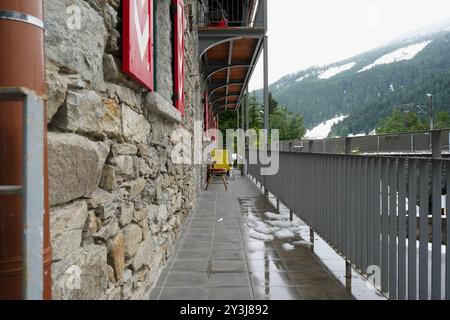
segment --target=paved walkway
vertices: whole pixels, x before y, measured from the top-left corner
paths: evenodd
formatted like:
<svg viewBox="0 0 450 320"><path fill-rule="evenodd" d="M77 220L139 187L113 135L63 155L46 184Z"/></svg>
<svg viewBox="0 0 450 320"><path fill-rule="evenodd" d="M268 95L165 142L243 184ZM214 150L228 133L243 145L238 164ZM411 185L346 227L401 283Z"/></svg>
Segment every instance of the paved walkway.
<svg viewBox="0 0 450 320"><path fill-rule="evenodd" d="M294 239L281 240L276 237L271 241L255 240L255 220L270 222L264 212L277 212L268 198L267 200L251 180L239 176L230 181L230 191L225 192L224 187L220 182L211 185L209 190L202 193L196 212L189 219L176 246L175 254L161 274L156 286L150 294L150 299L173 300L254 300L281 299L285 300L314 299L332 299L379 298L375 292L367 288L361 277L354 275L352 280L354 291L345 288L344 263L327 251L326 245L317 238L313 252L310 246L303 244L292 246L286 243L303 240L300 234ZM305 238L309 228L299 223L299 229ZM323 254L325 260L319 258L317 250ZM265 234L256 232L260 237ZM327 269L326 259L330 262Z"/></svg>

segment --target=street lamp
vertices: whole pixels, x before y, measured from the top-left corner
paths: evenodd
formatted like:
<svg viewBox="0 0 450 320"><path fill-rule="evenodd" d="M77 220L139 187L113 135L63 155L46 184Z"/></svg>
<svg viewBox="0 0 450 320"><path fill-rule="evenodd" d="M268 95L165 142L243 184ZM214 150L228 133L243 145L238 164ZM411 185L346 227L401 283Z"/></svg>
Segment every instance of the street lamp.
<svg viewBox="0 0 450 320"><path fill-rule="evenodd" d="M427 96L429 99L429 110L430 126L430 130L433 130L434 128L434 124L433 107L433 95L431 94L427 94Z"/></svg>

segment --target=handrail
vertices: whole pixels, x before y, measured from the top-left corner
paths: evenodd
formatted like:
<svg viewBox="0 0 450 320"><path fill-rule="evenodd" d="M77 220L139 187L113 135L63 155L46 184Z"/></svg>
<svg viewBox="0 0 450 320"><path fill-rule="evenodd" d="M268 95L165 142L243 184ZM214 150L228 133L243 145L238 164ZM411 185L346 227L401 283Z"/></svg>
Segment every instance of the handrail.
<svg viewBox="0 0 450 320"><path fill-rule="evenodd" d="M444 130L422 131L408 133L390 134L362 136L339 138L313 139L308 139L285 141L280 141L279 149L285 151L319 153L346 154L346 148L350 148L350 152L362 154L369 153L399 153L413 154L431 152L431 132L441 132L441 148L443 152L450 152L450 129Z"/></svg>

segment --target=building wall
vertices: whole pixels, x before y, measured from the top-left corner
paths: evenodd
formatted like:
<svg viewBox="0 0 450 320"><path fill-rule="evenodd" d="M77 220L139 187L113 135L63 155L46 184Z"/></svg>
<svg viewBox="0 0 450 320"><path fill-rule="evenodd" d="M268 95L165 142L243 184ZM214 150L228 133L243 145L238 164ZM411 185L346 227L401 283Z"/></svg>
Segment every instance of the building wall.
<svg viewBox="0 0 450 320"><path fill-rule="evenodd" d="M51 234L53 255L52 272L54 299L145 299L161 268L171 254L182 225L194 207L202 182L203 168L172 164L170 157L174 145L180 141L171 135L176 129L183 128L193 133L195 119L203 120L202 101L203 84L199 75L197 55L197 34L194 27L186 26L186 114L182 118L171 102L173 90L172 59L172 23L170 13L170 0L155 0L156 38L156 92L149 93L121 72L121 0L44 0L46 31L45 43L48 92L47 120L49 132L48 136ZM72 276L81 272L80 288ZM76 13L81 13L81 24L77 26ZM184 0L187 6L196 0Z"/></svg>

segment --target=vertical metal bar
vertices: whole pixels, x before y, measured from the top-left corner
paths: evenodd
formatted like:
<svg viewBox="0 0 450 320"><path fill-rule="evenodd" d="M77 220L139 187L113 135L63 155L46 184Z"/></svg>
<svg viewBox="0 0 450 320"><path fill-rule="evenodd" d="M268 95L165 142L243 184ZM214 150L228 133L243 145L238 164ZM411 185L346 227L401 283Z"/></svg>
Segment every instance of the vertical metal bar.
<svg viewBox="0 0 450 320"><path fill-rule="evenodd" d="M357 160L356 174L355 178L356 186L356 200L355 207L356 205L355 216L355 262L357 269L361 270L361 228L362 206L362 179L361 181L362 173L362 158L358 157Z"/></svg>
<svg viewBox="0 0 450 320"><path fill-rule="evenodd" d="M414 159L409 159L408 162L408 299L413 300L417 299L417 255L416 251L417 233L417 192L416 188L417 186L417 181L416 177L417 173L417 161Z"/></svg>
<svg viewBox="0 0 450 320"><path fill-rule="evenodd" d="M398 168L398 299L402 300L406 300L406 170L405 159L399 159Z"/></svg>
<svg viewBox="0 0 450 320"><path fill-rule="evenodd" d="M397 298L397 159L391 159L389 164L389 174L390 178L389 189L389 297L393 299Z"/></svg>
<svg viewBox="0 0 450 320"><path fill-rule="evenodd" d="M441 277L442 239L441 202L442 186L442 172L441 151L441 131L433 131L432 134L432 260L431 299L436 300L441 299Z"/></svg>
<svg viewBox="0 0 450 320"><path fill-rule="evenodd" d="M382 199L381 232L381 278L381 289L383 293L387 293L389 288L388 287L389 278L388 280L389 263L388 265L389 250L388 235L389 231L388 210L388 203L389 167L389 159L382 159Z"/></svg>
<svg viewBox="0 0 450 320"><path fill-rule="evenodd" d="M356 163L356 159L354 158L352 159L351 172L351 185L352 189L351 196L351 204L350 202L351 208L350 224L351 230L350 228L351 244L351 260L352 264L355 264L356 260L355 261L356 253L355 240L356 236L355 232L356 226L355 222L356 218Z"/></svg>
<svg viewBox="0 0 450 320"><path fill-rule="evenodd" d="M23 201L22 208L23 230L23 275L24 299L29 300L39 300L43 299L43 281L44 277L43 262L43 250L44 244L43 233L44 213L45 213L44 204L44 108L43 103L33 96L27 96L24 105L24 147L23 151L24 157L23 161L24 165L23 178Z"/></svg>
<svg viewBox="0 0 450 320"><path fill-rule="evenodd" d="M268 36L265 36L264 39L264 92L264 129L269 130L269 79L268 73L269 74L268 66L269 62L268 57L269 52L268 43Z"/></svg>
<svg viewBox="0 0 450 320"><path fill-rule="evenodd" d="M374 222L374 247L373 264L376 266L381 267L380 261L381 257L381 250L380 252L381 244L381 184L381 162L380 158L376 158L374 161L374 213L373 211L374 217L373 216Z"/></svg>
<svg viewBox="0 0 450 320"><path fill-rule="evenodd" d="M337 180L337 215L337 238L339 253L343 255L343 243L342 239L343 229L342 230L343 220L342 210L343 204L343 188L344 182L343 184L342 169L342 157L337 157L338 164L337 173L338 173Z"/></svg>
<svg viewBox="0 0 450 320"><path fill-rule="evenodd" d="M368 168L368 159L369 158L365 157L362 164L362 174L361 176L362 180L361 187L362 193L361 223L361 266L362 274L366 274L368 265L368 176L367 172Z"/></svg>
<svg viewBox="0 0 450 320"><path fill-rule="evenodd" d="M429 193L429 175L428 164L427 160L420 161L420 215L419 238L419 299L424 300L428 299L428 230L428 213L429 209L428 205Z"/></svg>
<svg viewBox="0 0 450 320"><path fill-rule="evenodd" d="M345 199L345 253L348 261L351 261L351 231L352 233L350 220L351 214L352 188L352 182L351 184L352 176L351 169L352 159L347 157L345 159Z"/></svg>
<svg viewBox="0 0 450 320"><path fill-rule="evenodd" d="M449 218L450 208L450 163L448 160L446 163L446 174L447 172L446 179L446 251L445 274L446 283L445 290L445 299L450 301L450 253L448 249L450 240L450 220Z"/></svg>
<svg viewBox="0 0 450 320"><path fill-rule="evenodd" d="M367 187L368 187L367 192L368 197L367 200L368 213L367 218L367 265L370 266L374 264L374 220L375 222L374 215L375 210L374 195L375 191L374 184L374 175L375 173L374 158L369 158L367 172L368 176ZM367 272L367 268L365 271Z"/></svg>

